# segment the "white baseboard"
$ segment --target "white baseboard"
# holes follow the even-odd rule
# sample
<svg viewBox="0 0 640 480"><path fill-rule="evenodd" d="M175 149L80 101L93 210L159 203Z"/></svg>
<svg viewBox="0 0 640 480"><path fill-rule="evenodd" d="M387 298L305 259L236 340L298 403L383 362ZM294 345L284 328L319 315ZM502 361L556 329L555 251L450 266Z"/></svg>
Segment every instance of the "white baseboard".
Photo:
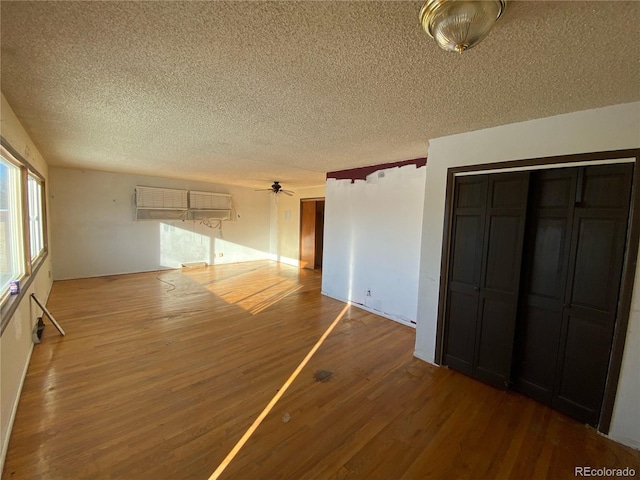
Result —
<svg viewBox="0 0 640 480"><path fill-rule="evenodd" d="M427 357L416 351L414 351L413 356L423 361L432 365L440 367L439 366L441 365L436 364L434 360L434 358L431 358Z"/></svg>
<svg viewBox="0 0 640 480"><path fill-rule="evenodd" d="M410 327L415 329L416 325L410 322L378 310L376 310L360 303L356 303L350 300L341 298L327 293L328 292L322 291L321 294L334 299L340 301L344 303L349 303L353 306L366 311L373 314L386 318L396 322Z"/></svg>
<svg viewBox="0 0 640 480"><path fill-rule="evenodd" d="M278 260L281 264L282 263L296 267L299 267L299 261L297 260L286 257L278 257L277 262Z"/></svg>
<svg viewBox="0 0 640 480"><path fill-rule="evenodd" d="M637 450L640 450L640 442L636 439L630 438L626 436L619 436L615 434L611 435L611 431L608 435L602 435L616 442L630 447Z"/></svg>

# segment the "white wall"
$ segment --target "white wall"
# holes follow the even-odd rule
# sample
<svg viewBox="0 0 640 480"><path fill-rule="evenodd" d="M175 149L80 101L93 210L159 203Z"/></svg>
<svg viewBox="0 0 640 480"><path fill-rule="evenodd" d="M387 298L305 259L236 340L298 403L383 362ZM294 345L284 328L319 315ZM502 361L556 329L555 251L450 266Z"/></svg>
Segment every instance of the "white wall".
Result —
<svg viewBox="0 0 640 480"><path fill-rule="evenodd" d="M326 187L324 253L322 290L324 294L343 301L350 301L369 310L408 325L415 325L417 309L418 281L425 178L425 167L416 168L414 164L402 167L382 170L369 175L366 181L357 181L328 179Z"/></svg>
<svg viewBox="0 0 640 480"><path fill-rule="evenodd" d="M635 148L640 147L640 102L562 115L430 140L426 175L422 237L418 315L415 356L430 362L434 360L445 199L446 177L448 167L463 166L512 160L590 152ZM610 437L625 444L640 447L640 383L638 374L640 343L640 280L634 287L633 303Z"/></svg>
<svg viewBox="0 0 640 480"><path fill-rule="evenodd" d="M50 201L52 228L53 275L55 280L137 272L180 267L182 263L203 261L212 264L257 260L270 258L270 213L269 196L251 189L162 178L130 175L87 170L50 168ZM232 194L233 202L239 217L233 222L222 222L222 234L195 221L158 221L154 220L134 221L134 193L136 185L207 191Z"/></svg>
<svg viewBox="0 0 640 480"><path fill-rule="evenodd" d="M0 473L1 474L13 422L33 346L31 334L41 312L29 299L32 292L42 301L46 303L52 283L51 274L50 254L44 261L30 286L25 290L18 307L10 319L7 327L0 338ZM45 179L45 188L48 188L48 169L46 163L20 123L3 95L1 96L1 104L0 131L11 147L23 156Z"/></svg>

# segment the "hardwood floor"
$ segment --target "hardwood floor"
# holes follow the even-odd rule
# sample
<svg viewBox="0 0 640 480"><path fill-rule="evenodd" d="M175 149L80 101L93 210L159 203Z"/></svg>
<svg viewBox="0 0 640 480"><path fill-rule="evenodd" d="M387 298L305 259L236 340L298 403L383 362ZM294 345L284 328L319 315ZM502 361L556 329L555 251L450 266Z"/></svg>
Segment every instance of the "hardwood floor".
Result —
<svg viewBox="0 0 640 480"><path fill-rule="evenodd" d="M42 344L35 345L10 441L2 479L207 479L344 307L342 303L320 295L320 274L269 262L256 262L194 269L55 282L47 307L67 332L64 338L48 323ZM445 368L438 368L413 358L415 330L351 307L220 478L225 479L283 479L574 478L574 466L633 468L640 472L638 452L610 441L589 428L516 393L497 390Z"/></svg>

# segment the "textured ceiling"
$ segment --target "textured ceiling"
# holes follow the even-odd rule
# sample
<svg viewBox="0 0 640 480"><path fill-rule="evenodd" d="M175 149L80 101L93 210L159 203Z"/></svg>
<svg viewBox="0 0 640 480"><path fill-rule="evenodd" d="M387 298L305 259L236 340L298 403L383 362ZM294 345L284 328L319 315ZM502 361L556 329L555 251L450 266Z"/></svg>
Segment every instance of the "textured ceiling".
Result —
<svg viewBox="0 0 640 480"><path fill-rule="evenodd" d="M513 1L486 41L462 56L439 50L417 22L421 2L322 2L180 2L148 1L18 2L1 0L1 90L49 164L262 187L277 179L287 188L321 184L325 172L425 156L430 138L574 111L640 100L640 2L611 1L589 2Z"/></svg>

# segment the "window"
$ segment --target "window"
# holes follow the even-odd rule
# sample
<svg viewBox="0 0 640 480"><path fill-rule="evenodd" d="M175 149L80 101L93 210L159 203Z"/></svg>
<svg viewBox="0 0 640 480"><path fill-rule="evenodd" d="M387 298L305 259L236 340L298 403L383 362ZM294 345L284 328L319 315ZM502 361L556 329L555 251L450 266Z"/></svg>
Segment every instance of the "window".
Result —
<svg viewBox="0 0 640 480"><path fill-rule="evenodd" d="M37 178L29 173L27 184L28 184L28 197L30 245L30 257L33 262L44 250L43 220L42 217L42 182Z"/></svg>
<svg viewBox="0 0 640 480"><path fill-rule="evenodd" d="M10 282L20 281L21 290L25 290L33 280L33 276L44 260L47 250L45 197L46 192L44 179L34 167L16 152L0 136L0 308L1 312L0 333L5 328L11 313L17 308L17 304L10 295Z"/></svg>
<svg viewBox="0 0 640 480"><path fill-rule="evenodd" d="M8 161L3 154L0 158L0 298L4 297L8 290L10 282L21 278L25 272L24 251L23 245L21 205L21 174L20 167Z"/></svg>

